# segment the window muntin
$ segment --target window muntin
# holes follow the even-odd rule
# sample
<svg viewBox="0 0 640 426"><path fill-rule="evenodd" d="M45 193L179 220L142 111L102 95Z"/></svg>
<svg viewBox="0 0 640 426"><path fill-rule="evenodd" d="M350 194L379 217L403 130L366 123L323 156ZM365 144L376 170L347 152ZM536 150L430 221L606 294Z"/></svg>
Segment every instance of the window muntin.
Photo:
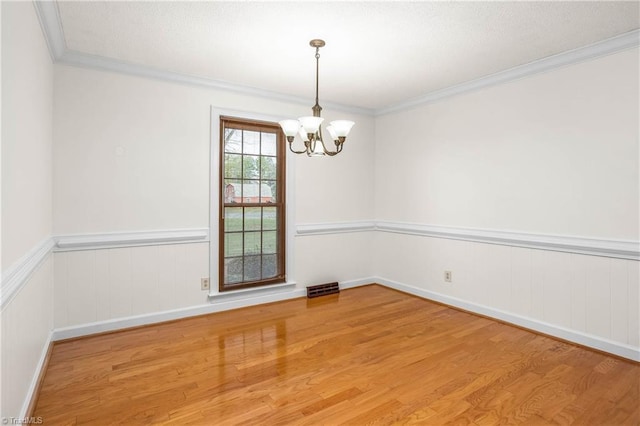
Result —
<svg viewBox="0 0 640 426"><path fill-rule="evenodd" d="M219 290L223 291L285 282L285 168L284 138L278 124L252 121L226 117L221 117L221 160L220 235Z"/></svg>

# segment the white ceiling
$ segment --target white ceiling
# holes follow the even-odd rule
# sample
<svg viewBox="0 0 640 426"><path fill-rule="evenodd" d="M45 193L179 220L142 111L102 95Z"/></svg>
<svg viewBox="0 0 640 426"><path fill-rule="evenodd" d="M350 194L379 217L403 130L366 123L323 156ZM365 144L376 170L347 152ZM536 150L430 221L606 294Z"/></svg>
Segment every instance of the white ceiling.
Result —
<svg viewBox="0 0 640 426"><path fill-rule="evenodd" d="M170 2L158 1L136 2L59 2L57 6L67 50L84 53L173 72L310 99L310 107L314 96L315 61L313 49L307 43L313 38L323 38L327 44L320 52L320 104L325 101L376 110L436 91L632 31L640 27L640 2L557 2L553 1L535 2L406 2L396 1L374 2Z"/></svg>

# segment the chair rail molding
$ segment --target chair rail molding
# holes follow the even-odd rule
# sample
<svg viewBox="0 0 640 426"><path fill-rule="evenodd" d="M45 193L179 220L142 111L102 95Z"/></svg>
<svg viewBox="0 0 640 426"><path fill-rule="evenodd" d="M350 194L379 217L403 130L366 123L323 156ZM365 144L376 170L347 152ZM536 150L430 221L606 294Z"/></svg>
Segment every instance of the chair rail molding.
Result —
<svg viewBox="0 0 640 426"><path fill-rule="evenodd" d="M296 235L300 236L330 234L347 233L373 231L376 229L374 221L370 221L333 222L309 224L300 224L296 225Z"/></svg>
<svg viewBox="0 0 640 426"><path fill-rule="evenodd" d="M640 260L640 241L604 239L574 236L527 233L523 232L488 229L469 228L387 221L376 221L376 229L379 231L429 237L450 239L493 244L565 252L588 255L634 260Z"/></svg>
<svg viewBox="0 0 640 426"><path fill-rule="evenodd" d="M53 237L55 244L54 252L89 250L141 246L176 244L198 243L209 242L209 228L197 228L195 229L174 229L142 231L120 232L88 234L64 235L58 235Z"/></svg>
<svg viewBox="0 0 640 426"><path fill-rule="evenodd" d="M3 270L0 288L0 310L3 310L7 305L27 282L29 278L35 271L46 259L51 252L55 244L54 240L50 237L43 240L24 255L5 271Z"/></svg>

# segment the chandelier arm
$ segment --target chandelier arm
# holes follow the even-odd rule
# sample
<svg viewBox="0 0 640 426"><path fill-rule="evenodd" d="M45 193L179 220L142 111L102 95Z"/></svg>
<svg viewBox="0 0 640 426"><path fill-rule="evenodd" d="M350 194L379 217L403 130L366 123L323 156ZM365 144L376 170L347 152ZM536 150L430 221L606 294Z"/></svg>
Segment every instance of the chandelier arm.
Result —
<svg viewBox="0 0 640 426"><path fill-rule="evenodd" d="M332 156L337 154L337 152L327 150L326 146L323 139L322 132L322 127L320 126L317 133L316 134L316 143L319 141L321 143L323 152L327 155Z"/></svg>
<svg viewBox="0 0 640 426"><path fill-rule="evenodd" d="M322 142L323 151L326 155L333 156L337 155L340 151L340 150L335 151L331 151L327 150L327 149L324 143Z"/></svg>
<svg viewBox="0 0 640 426"><path fill-rule="evenodd" d="M296 154L303 154L307 152L308 150L307 144L305 142L305 150L299 151L294 150L292 147L293 141L294 141L294 137L292 136L288 136L286 137L290 151Z"/></svg>
<svg viewBox="0 0 640 426"><path fill-rule="evenodd" d="M297 151L293 149L291 145L289 145L289 147L290 151L296 154L302 154L307 153L307 150Z"/></svg>

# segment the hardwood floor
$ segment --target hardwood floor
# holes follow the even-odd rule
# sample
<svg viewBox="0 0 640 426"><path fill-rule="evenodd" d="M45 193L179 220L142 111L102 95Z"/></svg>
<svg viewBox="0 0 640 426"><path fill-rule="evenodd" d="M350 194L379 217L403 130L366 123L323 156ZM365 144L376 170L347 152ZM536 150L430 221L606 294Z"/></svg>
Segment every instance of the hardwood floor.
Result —
<svg viewBox="0 0 640 426"><path fill-rule="evenodd" d="M45 425L161 424L196 425L251 424L264 425L289 424L303 425L422 424L636 425L640 424L640 364L602 354L378 286L371 285L316 299L297 299L58 343L54 346L33 416L42 416Z"/></svg>

